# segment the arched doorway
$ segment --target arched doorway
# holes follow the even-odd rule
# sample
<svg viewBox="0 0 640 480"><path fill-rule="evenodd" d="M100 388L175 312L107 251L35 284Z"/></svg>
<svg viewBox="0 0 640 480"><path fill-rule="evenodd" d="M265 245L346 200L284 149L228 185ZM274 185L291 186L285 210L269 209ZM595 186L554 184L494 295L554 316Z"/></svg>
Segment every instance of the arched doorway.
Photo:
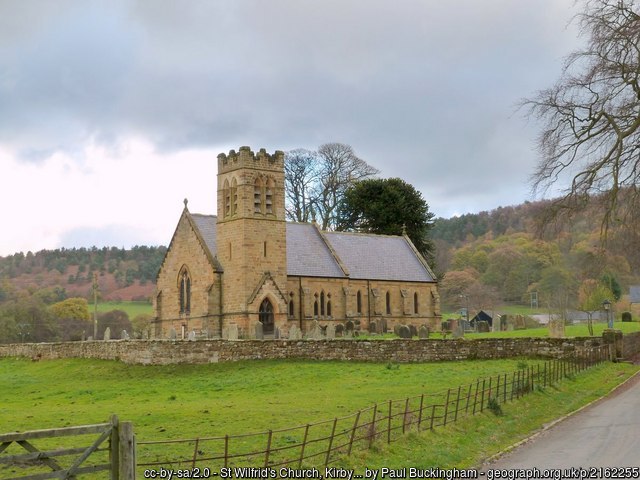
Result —
<svg viewBox="0 0 640 480"><path fill-rule="evenodd" d="M273 307L271 303L268 298L265 298L260 306L259 313L259 319L263 326L263 333L269 335L274 333L274 312Z"/></svg>

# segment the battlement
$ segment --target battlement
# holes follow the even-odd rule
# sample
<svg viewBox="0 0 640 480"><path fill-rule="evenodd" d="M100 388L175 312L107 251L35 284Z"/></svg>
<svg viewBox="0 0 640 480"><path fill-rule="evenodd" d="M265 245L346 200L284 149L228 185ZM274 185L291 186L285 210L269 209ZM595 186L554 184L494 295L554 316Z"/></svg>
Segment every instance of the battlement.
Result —
<svg viewBox="0 0 640 480"><path fill-rule="evenodd" d="M218 173L226 172L241 168L257 168L269 170L282 170L284 167L284 151L277 150L272 154L267 153L264 147L255 153L247 146L241 146L238 152L232 150L227 154L221 153L217 156L218 160Z"/></svg>

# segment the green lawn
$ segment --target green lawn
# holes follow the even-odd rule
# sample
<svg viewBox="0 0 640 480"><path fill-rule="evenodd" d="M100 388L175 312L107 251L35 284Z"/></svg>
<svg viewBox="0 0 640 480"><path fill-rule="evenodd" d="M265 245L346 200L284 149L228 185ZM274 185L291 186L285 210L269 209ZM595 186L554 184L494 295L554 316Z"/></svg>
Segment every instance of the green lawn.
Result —
<svg viewBox="0 0 640 480"><path fill-rule="evenodd" d="M74 359L35 362L21 359L0 359L0 432L28 430L105 422L113 412L123 420L133 421L138 443L159 440L230 435L280 429L344 416L378 403L383 410L388 400L438 392L492 375L515 371L524 360L449 362L425 364L383 364L339 362L267 361L196 365L141 366L109 361ZM485 414L433 432L413 433L406 440L388 447L376 444L373 454L358 454L341 462L345 465L400 466L406 463L443 466L469 465L539 426L546 421L600 395L638 369L627 364L607 364L531 396L505 407L506 415L499 419ZM167 452L189 456L194 446L171 444L153 452L143 445L139 451L139 461L150 461ZM276 446L298 441L296 432L273 439ZM200 448L206 455L214 446L202 443ZM531 366L537 361L525 360Z"/></svg>
<svg viewBox="0 0 640 480"><path fill-rule="evenodd" d="M504 338L527 337L549 337L549 327L541 327L539 328L520 330L483 333L466 333L464 338ZM589 333L587 324L577 324L573 325L569 325L565 327L565 337L588 337ZM614 322L614 328L620 330L624 333L640 332L640 322ZM603 332L607 327L607 323L593 323L594 336L601 337Z"/></svg>
<svg viewBox="0 0 640 480"><path fill-rule="evenodd" d="M131 320L140 314L147 314L151 315L153 312L152 304L148 302L138 301L122 301L118 302L114 301L108 302L99 302L97 308L99 313L107 312L113 310L122 310L126 312ZM89 308L90 312L93 312L94 306L90 303Z"/></svg>

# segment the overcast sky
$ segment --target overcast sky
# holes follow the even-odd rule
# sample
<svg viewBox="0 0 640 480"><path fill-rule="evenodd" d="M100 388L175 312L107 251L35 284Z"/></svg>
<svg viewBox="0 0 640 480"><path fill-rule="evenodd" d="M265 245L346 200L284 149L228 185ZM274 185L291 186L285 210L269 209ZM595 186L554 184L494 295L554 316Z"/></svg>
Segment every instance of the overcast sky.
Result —
<svg viewBox="0 0 640 480"><path fill-rule="evenodd" d="M217 154L246 145L269 150L314 149L326 142L349 143L360 157L381 170L381 177L401 177L420 190L436 216L446 217L520 203L531 198L527 181L537 160L534 142L538 126L515 109L519 100L555 83L566 55L581 44L571 19L578 11L572 0L183 0L73 0L1 0L0 9L0 255L64 247L96 246L168 245L187 196L191 212L215 214Z"/></svg>

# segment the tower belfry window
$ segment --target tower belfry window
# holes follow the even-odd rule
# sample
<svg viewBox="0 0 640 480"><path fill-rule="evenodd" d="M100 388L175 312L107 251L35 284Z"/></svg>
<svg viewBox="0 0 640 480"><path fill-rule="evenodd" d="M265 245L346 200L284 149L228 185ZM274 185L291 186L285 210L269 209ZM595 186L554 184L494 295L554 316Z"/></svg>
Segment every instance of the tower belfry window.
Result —
<svg viewBox="0 0 640 480"><path fill-rule="evenodd" d="M267 182L265 192L265 201L266 213L269 214L273 213L273 203L274 185L274 181L270 178Z"/></svg>
<svg viewBox="0 0 640 480"><path fill-rule="evenodd" d="M231 215L231 195L228 180L225 180L223 190L223 198L224 204L223 209L224 207L223 216L225 218Z"/></svg>
<svg viewBox="0 0 640 480"><path fill-rule="evenodd" d="M237 213L238 207L238 201L237 182L235 178L232 180L231 189L231 215L235 215Z"/></svg>
<svg viewBox="0 0 640 480"><path fill-rule="evenodd" d="M254 185L254 213L262 213L262 183L260 178L256 178Z"/></svg>

